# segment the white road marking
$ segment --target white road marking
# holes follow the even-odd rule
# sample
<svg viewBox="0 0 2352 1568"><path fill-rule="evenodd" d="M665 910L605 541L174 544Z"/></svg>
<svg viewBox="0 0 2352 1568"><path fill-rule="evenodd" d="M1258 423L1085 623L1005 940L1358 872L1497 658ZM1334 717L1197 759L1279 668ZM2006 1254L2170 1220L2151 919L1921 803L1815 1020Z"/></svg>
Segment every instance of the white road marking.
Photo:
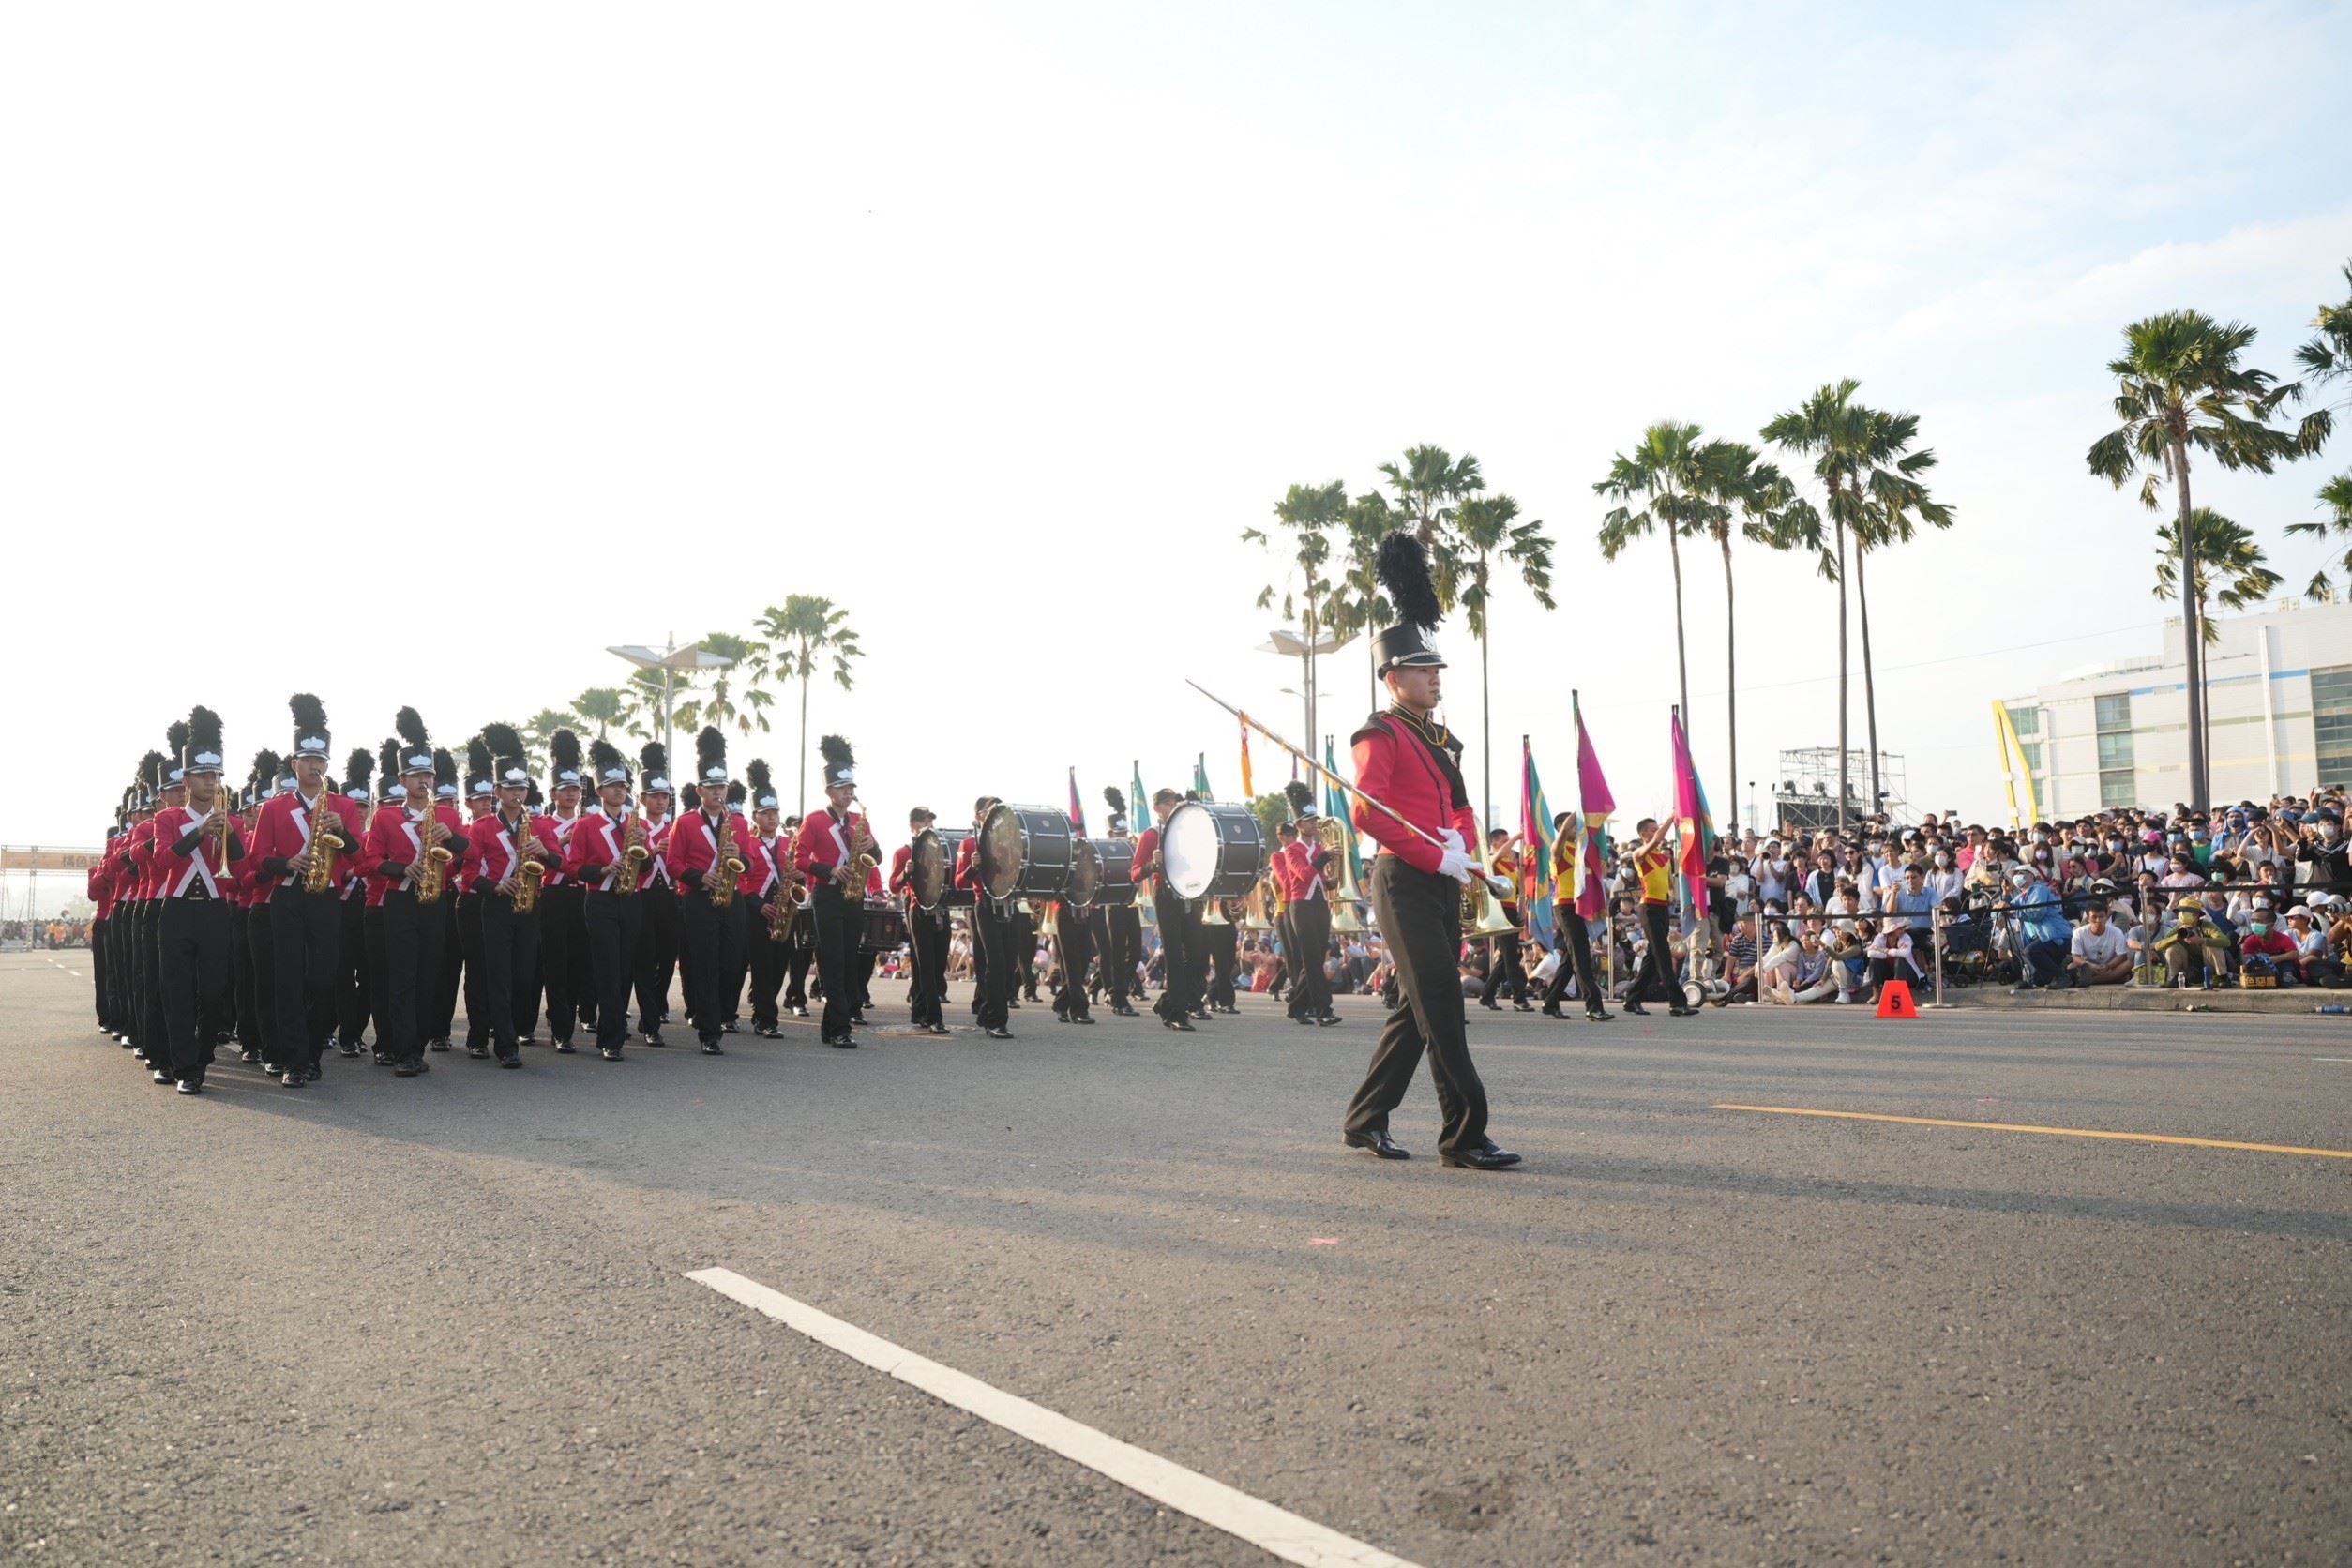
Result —
<svg viewBox="0 0 2352 1568"><path fill-rule="evenodd" d="M783 1323L820 1343L1116 1481L1135 1491L1289 1561L1311 1568L1415 1568L1410 1562L1255 1498L1093 1428L904 1349L723 1267L686 1272L690 1278Z"/></svg>
<svg viewBox="0 0 2352 1568"><path fill-rule="evenodd" d="M2339 1058L2314 1057L2310 1059L2317 1062L2335 1063L2352 1063L2352 1058Z"/></svg>

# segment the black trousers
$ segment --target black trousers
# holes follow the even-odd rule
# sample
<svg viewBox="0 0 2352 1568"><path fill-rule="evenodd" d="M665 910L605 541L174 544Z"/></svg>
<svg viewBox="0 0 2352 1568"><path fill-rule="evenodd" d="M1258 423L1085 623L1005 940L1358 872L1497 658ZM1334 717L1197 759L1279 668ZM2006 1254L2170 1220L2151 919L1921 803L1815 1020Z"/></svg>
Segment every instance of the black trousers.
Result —
<svg viewBox="0 0 2352 1568"><path fill-rule="evenodd" d="M751 943L755 939L764 942L765 921L760 916L757 903L744 891L740 891L730 908L740 929L732 946L733 961L723 982L725 1000L723 1018L731 1023L739 1019L750 964Z"/></svg>
<svg viewBox="0 0 2352 1568"><path fill-rule="evenodd" d="M1586 921L1570 904L1555 907L1556 942L1566 943L1567 959L1558 966L1543 999L1546 1007L1557 1007L1564 996L1572 971L1588 1016L1605 1012L1603 989L1598 978Z"/></svg>
<svg viewBox="0 0 2352 1568"><path fill-rule="evenodd" d="M634 963L639 1031L649 1035L657 1031L667 1015L669 994L676 968L680 928L679 892L669 886L642 887L632 897L641 903Z"/></svg>
<svg viewBox="0 0 2352 1568"><path fill-rule="evenodd" d="M1668 922L1670 905L1644 901L1640 909L1648 940L1647 950L1627 994L1628 1001L1639 1002L1652 979L1662 986L1673 1008L1681 1009L1684 1000L1672 956Z"/></svg>
<svg viewBox="0 0 2352 1568"><path fill-rule="evenodd" d="M469 890L457 899L454 918L457 942L453 957L445 945L444 996L452 983L447 977L461 972L467 1023L465 1043L469 1050L488 1045L491 1038L491 1008L483 984L486 963L483 949L482 906L487 896L478 890ZM429 1034L429 1038L448 1039L448 1026L445 1025L440 1033Z"/></svg>
<svg viewBox="0 0 2352 1568"><path fill-rule="evenodd" d="M475 995L478 991L478 906L468 902L479 897L475 893L458 894L453 886L445 886L438 906L444 912L443 965L433 989L430 1016L420 1027L428 1041L448 1042L451 1038L459 996L462 987L468 999L469 1033L473 1030Z"/></svg>
<svg viewBox="0 0 2352 1568"><path fill-rule="evenodd" d="M813 879L809 911L813 919L815 956L824 995L820 1037L829 1041L849 1036L860 999L859 986L852 973L863 931L863 894L850 894L832 882L817 882Z"/></svg>
<svg viewBox="0 0 2352 1568"><path fill-rule="evenodd" d="M273 953L273 981L278 1018L277 1063L282 1071L314 1067L336 1022L338 959L341 915L339 896L332 890L312 894L297 884L282 884L274 891L268 907Z"/></svg>
<svg viewBox="0 0 2352 1568"><path fill-rule="evenodd" d="M519 1040L529 1029L525 1019L536 1008L529 979L536 972L539 940L537 912L517 912L510 897L487 889L478 894L481 940L481 990L493 1049L502 1060L519 1055Z"/></svg>
<svg viewBox="0 0 2352 1568"><path fill-rule="evenodd" d="M587 938L588 973L596 992L596 1041L600 1048L621 1049L628 1033L630 995L640 973L638 959L646 904L644 892L627 895L589 889L583 893L582 925Z"/></svg>
<svg viewBox="0 0 2352 1568"><path fill-rule="evenodd" d="M252 978L254 1032L246 1041L248 1048L258 1051L263 1063L277 1061L278 1015L275 985L276 955L268 902L251 905L246 909L247 948Z"/></svg>
<svg viewBox="0 0 2352 1568"><path fill-rule="evenodd" d="M1130 900L1114 905L1107 911L1107 930L1106 963L1110 999L1114 1008L1127 1005L1131 997L1139 992L1138 969L1141 959L1140 915Z"/></svg>
<svg viewBox="0 0 2352 1568"><path fill-rule="evenodd" d="M1003 1029L1007 1026L1011 993L1018 972L1013 952L1014 924L1010 906L982 896L973 908L975 989L973 1003L978 1021L984 1029Z"/></svg>
<svg viewBox="0 0 2352 1568"><path fill-rule="evenodd" d="M1284 912L1289 929L1286 954L1291 989L1287 1014L1293 1018L1315 1019L1332 1015L1332 992L1324 969L1332 919L1329 903L1320 898L1305 898L1293 901Z"/></svg>
<svg viewBox="0 0 2352 1568"><path fill-rule="evenodd" d="M679 962L684 973L686 1011L701 1043L717 1043L728 1008L724 987L734 971L735 948L740 945L742 927L731 909L714 908L706 893L683 889L678 896L681 933Z"/></svg>
<svg viewBox="0 0 2352 1568"><path fill-rule="evenodd" d="M1467 1045L1465 1003L1456 961L1460 947L1460 884L1453 878L1412 868L1394 854L1378 855L1370 878L1370 897L1395 967L1399 996L1386 1021L1365 1078L1349 1107L1345 1125L1349 1133L1367 1134L1387 1129L1389 1114L1402 1102L1426 1049L1441 1113L1440 1152L1453 1153L1483 1148L1486 1140L1487 1102Z"/></svg>
<svg viewBox="0 0 2352 1568"><path fill-rule="evenodd" d="M1016 906L1011 916L1010 942L1019 990L1028 1000L1038 1000L1038 978L1035 969L1036 943L1034 920L1032 914Z"/></svg>
<svg viewBox="0 0 2352 1568"><path fill-rule="evenodd" d="M784 942L770 940L768 921L754 905L746 938L749 984L749 1002L755 1028L775 1028L779 1021L779 997L787 964L790 932Z"/></svg>
<svg viewBox="0 0 2352 1568"><path fill-rule="evenodd" d="M1161 945L1164 987L1153 1011L1164 1020L1183 1019L1200 1004L1194 959L1198 929L1195 915L1184 899L1163 885L1153 890L1153 900Z"/></svg>
<svg viewBox="0 0 2352 1568"><path fill-rule="evenodd" d="M346 894L340 899L336 987L338 1036L342 1046L355 1049L363 1044L372 1009L365 935L365 900L359 894Z"/></svg>
<svg viewBox="0 0 2352 1568"><path fill-rule="evenodd" d="M570 1042L582 1017L596 1010L584 979L585 956L584 889L568 884L541 890L540 902L541 942L540 962L550 1035L558 1044Z"/></svg>
<svg viewBox="0 0 2352 1568"><path fill-rule="evenodd" d="M927 912L910 901L906 910L912 952L910 995L910 1020L917 1026L943 1027L948 927L944 906Z"/></svg>
<svg viewBox="0 0 2352 1568"><path fill-rule="evenodd" d="M370 1011L375 1022L374 1054L381 1060L391 1060L392 1017L389 996L389 977L384 946L384 917L382 904L363 910L362 937L367 952ZM415 1002L413 998L410 1028L417 1029Z"/></svg>
<svg viewBox="0 0 2352 1568"><path fill-rule="evenodd" d="M157 1068L166 1066L169 1049L168 1032L164 1018L159 972L161 898L143 901L140 918L140 969L141 991L137 1044Z"/></svg>
<svg viewBox="0 0 2352 1568"><path fill-rule="evenodd" d="M420 903L413 888L388 891L376 913L381 937L384 1009L378 1017L377 1048L396 1063L421 1061L427 1042L423 1022L437 992L446 947L447 919L439 903Z"/></svg>
<svg viewBox="0 0 2352 1568"><path fill-rule="evenodd" d="M202 1082L214 1055L214 1037L233 1015L234 1000L229 905L218 898L176 897L165 902L159 919L158 972L168 1038L168 1053L158 1053L157 1063L183 1082Z"/></svg>
<svg viewBox="0 0 2352 1568"><path fill-rule="evenodd" d="M1501 994L1507 988L1515 1005L1526 1001L1527 989L1520 938L1515 930L1491 938L1486 992L1481 1003L1492 1007L1498 1006Z"/></svg>
<svg viewBox="0 0 2352 1568"><path fill-rule="evenodd" d="M808 1003L807 978L815 955L813 917L805 907L796 915L790 928L786 944L786 983L782 1001L784 1005L805 1013Z"/></svg>
<svg viewBox="0 0 2352 1568"><path fill-rule="evenodd" d="M1056 924L1056 938L1062 982L1053 998L1056 1015L1078 1020L1090 1017L1086 976L1093 957L1093 929L1088 912L1064 905L1060 910Z"/></svg>
<svg viewBox="0 0 2352 1568"><path fill-rule="evenodd" d="M98 1024L111 1033L108 985L109 946L111 942L110 917L93 920L90 929L90 952L92 967L94 1010Z"/></svg>

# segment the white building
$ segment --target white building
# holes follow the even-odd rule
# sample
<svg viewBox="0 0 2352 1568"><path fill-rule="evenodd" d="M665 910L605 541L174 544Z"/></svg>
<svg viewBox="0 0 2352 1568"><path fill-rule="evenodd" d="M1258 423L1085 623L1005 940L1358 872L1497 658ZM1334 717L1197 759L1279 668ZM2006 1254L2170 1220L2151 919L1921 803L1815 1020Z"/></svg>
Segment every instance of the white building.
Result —
<svg viewBox="0 0 2352 1568"><path fill-rule="evenodd" d="M2289 598L2274 611L2217 620L2220 635L2206 651L2208 747L2213 805L2307 792L2317 783L2352 782L2352 604L2301 604ZM2162 654L2073 674L2005 705L2031 770L2037 813L2044 820L2082 817L2105 807L2173 804L2186 799L2189 788L2183 627L2176 617L2165 626Z"/></svg>

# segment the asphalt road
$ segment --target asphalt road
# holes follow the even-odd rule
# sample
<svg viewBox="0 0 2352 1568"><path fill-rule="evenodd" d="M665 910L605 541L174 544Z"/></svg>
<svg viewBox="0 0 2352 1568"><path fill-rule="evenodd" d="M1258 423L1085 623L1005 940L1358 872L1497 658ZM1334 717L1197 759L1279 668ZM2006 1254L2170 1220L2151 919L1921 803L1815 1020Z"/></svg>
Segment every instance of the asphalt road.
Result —
<svg viewBox="0 0 2352 1568"><path fill-rule="evenodd" d="M725 1058L635 1049L618 1065L532 1048L520 1074L449 1054L414 1082L330 1054L324 1084L288 1092L229 1062L196 1101L155 1086L91 1024L85 962L72 955L0 958L0 1550L59 1561L1262 1562L1260 1552L847 1359L682 1276L721 1265L962 1371L1417 1563L2352 1561L2352 1160L1722 1110L1761 1104L2352 1150L2352 1019L1952 1013L1889 1024L1840 1008L1744 1009L1597 1026L1473 1014L1498 1138L1529 1157L1510 1175L1440 1168L1425 1074L1395 1128L1421 1158L1389 1165L1341 1150L1336 1121L1372 1045L1371 1003L1344 998L1345 1027L1297 1030L1259 1001L1188 1037L1126 1019L1078 1030L1024 1007L1012 1042L882 1034L858 1052L739 1036Z"/></svg>

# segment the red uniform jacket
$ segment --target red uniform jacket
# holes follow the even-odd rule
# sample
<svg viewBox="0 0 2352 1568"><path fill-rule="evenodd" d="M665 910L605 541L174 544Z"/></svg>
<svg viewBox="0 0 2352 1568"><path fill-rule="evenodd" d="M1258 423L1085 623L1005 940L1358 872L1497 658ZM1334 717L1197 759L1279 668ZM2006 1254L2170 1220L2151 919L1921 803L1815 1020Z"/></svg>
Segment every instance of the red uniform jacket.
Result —
<svg viewBox="0 0 2352 1568"><path fill-rule="evenodd" d="M521 861L517 847L516 829L498 812L492 811L467 828L469 864L473 870L470 884L485 892L494 892L503 882L518 873ZM520 830L538 839L543 847L551 852L557 836L552 820L525 811Z"/></svg>
<svg viewBox="0 0 2352 1568"><path fill-rule="evenodd" d="M977 860L978 837L976 833L959 841L952 877L953 885L957 889L969 891L980 896L985 896L985 890L981 884Z"/></svg>
<svg viewBox="0 0 2352 1568"><path fill-rule="evenodd" d="M746 868L739 882L739 893L749 897L751 902L765 902L767 885L776 874L774 859L746 817L738 815L733 818L737 855L744 861Z"/></svg>
<svg viewBox="0 0 2352 1568"><path fill-rule="evenodd" d="M700 889L703 879L716 864L716 851L720 817L707 815L700 809L684 814L676 820L668 836L665 858L669 873L681 888Z"/></svg>
<svg viewBox="0 0 2352 1568"><path fill-rule="evenodd" d="M657 822L647 816L647 845L650 856L641 880L641 887L675 887L675 877L668 857L670 839L678 820L673 812Z"/></svg>
<svg viewBox="0 0 2352 1568"><path fill-rule="evenodd" d="M912 901L912 890L911 884L912 843L900 847L894 852L888 876L887 891L900 895L908 901Z"/></svg>
<svg viewBox="0 0 2352 1568"><path fill-rule="evenodd" d="M368 906L379 907L387 893L401 886L408 867L423 850L423 819L407 806L381 806L372 820L365 847ZM444 870L445 892L457 886L469 852L468 835L452 809L436 807L433 819L450 833L442 845L453 857Z"/></svg>
<svg viewBox="0 0 2352 1568"><path fill-rule="evenodd" d="M542 820L550 824L552 832L540 835L554 852L550 871L542 883L547 887L567 885L570 881L564 868L568 862L568 844L571 834L587 814L583 811L569 818L550 815Z"/></svg>
<svg viewBox="0 0 2352 1568"><path fill-rule="evenodd" d="M1319 848L1311 849L1305 840L1299 839L1278 850L1273 858L1270 869L1279 894L1286 904L1321 897L1324 890L1319 868L1316 863L1322 853Z"/></svg>
<svg viewBox="0 0 2352 1568"><path fill-rule="evenodd" d="M230 891L226 881L230 867L218 855L218 820L209 814L200 826L194 813L188 807L171 807L159 812L153 823L154 856L159 897L176 897L200 890L209 898L225 898ZM243 858L242 835L232 826L230 861ZM190 837L194 842L184 857L176 848Z"/></svg>
<svg viewBox="0 0 2352 1568"><path fill-rule="evenodd" d="M1155 893L1166 884L1156 863L1161 835L1159 826L1147 827L1136 837L1136 846L1132 866L1135 885L1144 890L1148 895Z"/></svg>
<svg viewBox="0 0 2352 1568"><path fill-rule="evenodd" d="M129 855L132 871L132 898L143 901L156 898L153 850L154 817L135 828Z"/></svg>
<svg viewBox="0 0 2352 1568"><path fill-rule="evenodd" d="M1450 827L1460 835L1467 853L1477 842L1477 823L1467 804L1455 805L1445 764L1429 744L1402 719L1379 714L1351 738L1358 789L1394 808L1414 825L1434 836ZM1435 873L1443 860L1440 848L1400 825L1394 817L1356 797L1350 816L1357 830L1380 844L1381 853L1394 854L1416 869Z"/></svg>
<svg viewBox="0 0 2352 1568"><path fill-rule="evenodd" d="M264 884L264 898L278 886L293 882L297 879L285 869L284 862L304 852L310 838L309 821L316 808L303 809L298 792L290 790L264 802L261 809L250 852ZM358 838L357 823L349 813L350 802L330 791L320 797L319 803L343 820L339 837L354 844Z"/></svg>
<svg viewBox="0 0 2352 1568"><path fill-rule="evenodd" d="M853 840L865 819L854 811L837 822L829 808L811 813L800 825L793 849L793 864L815 881L829 880L846 861L848 844Z"/></svg>
<svg viewBox="0 0 2352 1568"><path fill-rule="evenodd" d="M577 818L565 842L565 873L567 881L603 891L612 891L626 846L626 826L631 814L626 811L618 818L608 817L600 807ZM652 866L650 858L641 869L640 885L643 886Z"/></svg>

